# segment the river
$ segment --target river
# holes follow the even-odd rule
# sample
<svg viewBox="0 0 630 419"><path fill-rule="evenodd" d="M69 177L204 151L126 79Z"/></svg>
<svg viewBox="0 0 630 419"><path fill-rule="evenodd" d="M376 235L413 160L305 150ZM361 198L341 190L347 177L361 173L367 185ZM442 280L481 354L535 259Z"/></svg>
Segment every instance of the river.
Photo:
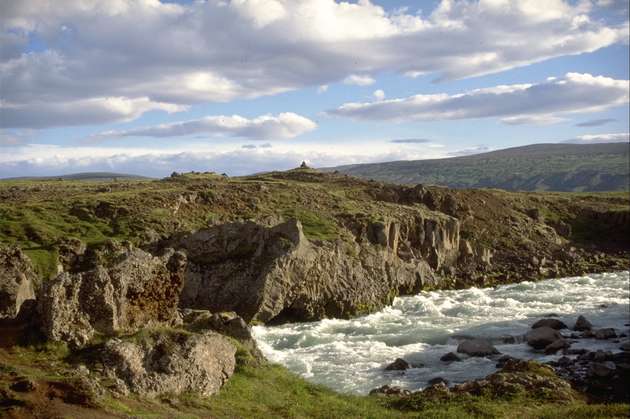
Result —
<svg viewBox="0 0 630 419"><path fill-rule="evenodd" d="M525 359L553 360L561 355L549 356L532 351L520 338L537 319L554 315L572 328L578 314L582 314L596 327L614 327L623 332L628 333L630 307L629 272L617 272L505 285L489 288L423 292L417 295L396 298L392 305L376 313L348 320L328 319L314 322L285 324L280 326L256 326L252 331L262 351L269 360L284 365L290 370L313 382L322 384L341 392L365 394L370 390L385 384L396 385L412 390L422 389L434 377L443 377L453 384L485 376L495 371L496 358L469 358L448 364L439 360L441 356L455 350L462 337L470 336L490 339L501 353ZM582 339L571 346L617 350L619 343ZM385 372L384 367L398 356L417 366L404 372ZM503 344L503 338L511 335L517 339L517 344Z"/></svg>

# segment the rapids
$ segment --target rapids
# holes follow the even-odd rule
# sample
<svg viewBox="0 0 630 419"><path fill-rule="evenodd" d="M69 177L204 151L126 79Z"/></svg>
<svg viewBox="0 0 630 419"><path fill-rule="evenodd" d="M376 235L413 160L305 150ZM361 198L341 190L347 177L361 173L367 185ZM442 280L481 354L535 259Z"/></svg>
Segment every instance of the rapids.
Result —
<svg viewBox="0 0 630 419"><path fill-rule="evenodd" d="M392 305L379 312L350 320L326 319L317 322L285 324L280 326L257 326L253 328L254 335L265 356L307 379L343 392L364 394L384 384L396 385L412 390L422 389L432 377L444 377L453 384L485 376L495 371L496 358L471 358L449 364L440 361L441 356L455 350L462 337L482 337L490 339L500 352L520 358L547 361L559 358L561 354L549 356L534 352L522 341L522 336L538 318L556 316L571 328L580 313L597 327L613 327L627 334L630 320L630 307L629 272L617 272L505 285L491 288L422 292L417 295L396 298ZM384 367L399 356L412 364L425 365L402 372L384 372ZM588 347L616 350L619 345L612 342L589 339L574 343L572 348ZM515 337L517 344L504 344L503 339L508 336Z"/></svg>

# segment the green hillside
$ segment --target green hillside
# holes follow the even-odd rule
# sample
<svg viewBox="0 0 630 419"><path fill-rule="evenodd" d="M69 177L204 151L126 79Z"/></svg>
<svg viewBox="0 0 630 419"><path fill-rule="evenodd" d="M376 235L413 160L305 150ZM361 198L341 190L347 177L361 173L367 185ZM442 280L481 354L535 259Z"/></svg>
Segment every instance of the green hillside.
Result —
<svg viewBox="0 0 630 419"><path fill-rule="evenodd" d="M481 154L444 159L405 161L342 166L330 169L360 177L396 183L441 185L456 188L499 188L509 190L538 191L567 191L580 192L629 190L629 143L608 143L606 144L538 144L495 151Z"/></svg>

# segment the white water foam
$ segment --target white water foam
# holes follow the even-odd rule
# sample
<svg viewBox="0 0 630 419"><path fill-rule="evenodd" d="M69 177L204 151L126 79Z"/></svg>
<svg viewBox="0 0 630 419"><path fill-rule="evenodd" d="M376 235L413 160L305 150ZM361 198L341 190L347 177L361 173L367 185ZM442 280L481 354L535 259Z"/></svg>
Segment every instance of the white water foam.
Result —
<svg viewBox="0 0 630 419"><path fill-rule="evenodd" d="M392 305L377 313L349 320L327 319L315 322L287 324L273 327L257 326L252 331L262 351L268 359L281 364L305 378L343 392L363 394L384 384L396 385L412 390L422 389L429 380L439 376L456 383L485 376L495 371L496 358L467 358L463 362L443 363L439 358L450 351L455 352L459 340L463 336L485 337L491 340L501 353L524 359L554 360L561 355L548 356L532 351L525 343L503 344L503 336L521 337L540 317L555 316L572 328L578 314L582 314L597 327L613 327L628 334L630 315L629 272L617 272L499 286L495 288L424 292L414 296L396 298ZM426 365L403 372L384 372L384 367L399 356L411 363ZM576 342L571 348L589 347L616 350L619 343L589 339Z"/></svg>

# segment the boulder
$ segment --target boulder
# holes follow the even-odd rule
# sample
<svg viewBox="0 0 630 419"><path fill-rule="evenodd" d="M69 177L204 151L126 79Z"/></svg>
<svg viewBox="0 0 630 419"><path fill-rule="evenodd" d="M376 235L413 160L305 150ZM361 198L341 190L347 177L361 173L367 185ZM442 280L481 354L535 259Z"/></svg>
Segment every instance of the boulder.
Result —
<svg viewBox="0 0 630 419"><path fill-rule="evenodd" d="M461 358L454 353L453 352L449 352L441 357L440 360L444 362L454 362L461 361Z"/></svg>
<svg viewBox="0 0 630 419"><path fill-rule="evenodd" d="M207 396L217 393L222 386L234 372L236 347L225 337L214 332L194 333L179 331L157 331L153 332L144 332L128 341L115 338L105 343L99 353L101 362L107 366L105 373L110 380L120 380L127 386L129 391L142 396L153 397L163 394L179 395L185 392L192 392Z"/></svg>
<svg viewBox="0 0 630 419"><path fill-rule="evenodd" d="M97 264L95 268L89 271L74 273L62 273L55 278L44 283L38 303L41 329L47 338L56 341L64 341L76 347L85 345L96 333L107 335L122 332L132 332L152 324L171 324L178 319L177 307L179 295L183 285L186 259L182 253L170 250L158 258L140 249L128 248L109 255L109 265Z"/></svg>
<svg viewBox="0 0 630 419"><path fill-rule="evenodd" d="M212 313L206 310L181 309L180 312L184 326L188 330L196 332L211 331L215 331L235 339L256 358L260 360L265 359L260 351L252 334L250 326L239 316L235 312Z"/></svg>
<svg viewBox="0 0 630 419"><path fill-rule="evenodd" d="M385 367L386 372L387 371L396 371L405 370L411 368L411 366L408 362L401 358L396 358L395 361Z"/></svg>
<svg viewBox="0 0 630 419"><path fill-rule="evenodd" d="M557 340L546 346L544 349L545 354L555 354L558 350L569 348L570 344L567 340L563 339L557 339Z"/></svg>
<svg viewBox="0 0 630 419"><path fill-rule="evenodd" d="M568 328L565 323L557 319L549 318L539 320L532 325L532 329L536 329L542 327L548 327L557 330L565 329Z"/></svg>
<svg viewBox="0 0 630 419"><path fill-rule="evenodd" d="M608 339L612 339L617 337L617 335L614 328L603 328L599 329L594 332L594 337L601 340Z"/></svg>
<svg viewBox="0 0 630 419"><path fill-rule="evenodd" d="M620 346L620 349L625 352L630 352L630 340L625 340L627 341L622 342Z"/></svg>
<svg viewBox="0 0 630 419"><path fill-rule="evenodd" d="M384 385L369 392L369 395L374 396L407 396L411 394L410 391L397 386Z"/></svg>
<svg viewBox="0 0 630 419"><path fill-rule="evenodd" d="M580 315L577 319L575 324L573 328L573 330L578 331L585 331L590 330L592 329L592 325L584 316Z"/></svg>
<svg viewBox="0 0 630 419"><path fill-rule="evenodd" d="M545 326L530 330L525 336L525 339L528 345L536 349L543 349L549 345L560 339L562 339L562 335L556 330L549 327Z"/></svg>
<svg viewBox="0 0 630 419"><path fill-rule="evenodd" d="M466 340L460 343L457 348L457 352L466 354L470 356L477 357L481 357L493 355L500 353L491 343L484 339L473 339L471 340Z"/></svg>
<svg viewBox="0 0 630 419"><path fill-rule="evenodd" d="M27 256L18 247L0 247L0 319L12 319L16 317L20 311L22 304L29 300L35 299L34 284L38 278L33 270L31 263Z"/></svg>

